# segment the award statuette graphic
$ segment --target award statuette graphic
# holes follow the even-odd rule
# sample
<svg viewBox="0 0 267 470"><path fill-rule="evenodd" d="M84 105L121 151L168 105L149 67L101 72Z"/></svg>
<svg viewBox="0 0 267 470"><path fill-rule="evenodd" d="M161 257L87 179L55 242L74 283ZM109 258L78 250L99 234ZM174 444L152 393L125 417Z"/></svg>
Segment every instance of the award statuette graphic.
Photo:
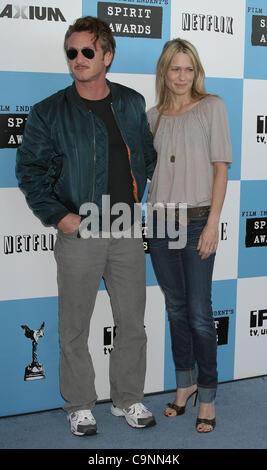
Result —
<svg viewBox="0 0 267 470"><path fill-rule="evenodd" d="M45 378L44 370L43 369L43 365L38 363L37 356L37 345L39 338L44 337L44 327L45 323L43 322L41 326L38 330L32 330L26 325L21 325L21 327L24 331L25 337L32 339L32 363L28 365L25 369L25 373L24 378L25 381L30 380L34 380L41 379Z"/></svg>

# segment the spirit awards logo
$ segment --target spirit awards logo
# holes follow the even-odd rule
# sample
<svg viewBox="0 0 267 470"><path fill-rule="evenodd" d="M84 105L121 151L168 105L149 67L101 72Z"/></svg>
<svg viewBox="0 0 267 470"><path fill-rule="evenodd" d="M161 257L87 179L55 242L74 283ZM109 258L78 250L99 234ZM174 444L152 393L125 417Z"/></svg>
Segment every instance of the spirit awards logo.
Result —
<svg viewBox="0 0 267 470"><path fill-rule="evenodd" d="M251 42L252 46L267 46L267 16L256 15L252 15L252 27Z"/></svg>
<svg viewBox="0 0 267 470"><path fill-rule="evenodd" d="M114 36L154 38L162 38L162 7L146 6L142 5L126 4L103 2L98 2L98 17L107 22L109 25Z"/></svg>
<svg viewBox="0 0 267 470"><path fill-rule="evenodd" d="M267 335L267 309L260 309L258 310L254 310L250 311L250 336L253 337L258 337L263 335Z"/></svg>
<svg viewBox="0 0 267 470"><path fill-rule="evenodd" d="M0 104L0 148L16 148L22 143L22 139L24 130L28 115L32 107L28 105L15 105L11 111L10 105Z"/></svg>
<svg viewBox="0 0 267 470"><path fill-rule="evenodd" d="M22 142L22 138L27 118L27 114L0 114L0 148L17 148Z"/></svg>
<svg viewBox="0 0 267 470"><path fill-rule="evenodd" d="M34 6L22 5L6 4L6 6L1 10L0 14L0 18L16 19L31 20L41 20L54 21L58 22L59 21L66 22L66 20L59 8L54 8L43 6Z"/></svg>
<svg viewBox="0 0 267 470"><path fill-rule="evenodd" d="M247 218L246 223L246 230L245 245L247 248L252 247L260 247L267 246L267 217L255 218L257 217L253 218Z"/></svg>
<svg viewBox="0 0 267 470"><path fill-rule="evenodd" d="M266 144L267 140L267 116L265 115L258 115L257 118L257 124L256 122L257 128L257 135L256 137L257 143L262 144Z"/></svg>
<svg viewBox="0 0 267 470"><path fill-rule="evenodd" d="M26 325L21 325L21 327L24 331L25 336L32 341L32 363L25 367L25 371L24 380L27 381L31 380L44 379L45 377L43 365L38 362L37 357L37 350L38 340L44 336L44 329L45 323L43 322L40 328L36 330L32 330Z"/></svg>
<svg viewBox="0 0 267 470"><path fill-rule="evenodd" d="M227 16L221 16L205 14L189 13L182 13L182 31L206 31L210 32L211 31L233 35L234 31L233 30L233 17Z"/></svg>

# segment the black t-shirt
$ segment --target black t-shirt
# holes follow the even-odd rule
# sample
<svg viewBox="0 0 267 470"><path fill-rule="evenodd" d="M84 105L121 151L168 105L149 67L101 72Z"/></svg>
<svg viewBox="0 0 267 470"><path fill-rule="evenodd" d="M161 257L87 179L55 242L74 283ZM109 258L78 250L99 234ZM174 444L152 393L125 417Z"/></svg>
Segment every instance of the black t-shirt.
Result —
<svg viewBox="0 0 267 470"><path fill-rule="evenodd" d="M110 195L110 204L111 208L116 203L127 203L129 206L133 215L134 200L133 191L133 180L131 174L128 152L120 130L116 122L111 106L112 98L110 93L106 98L99 100L91 100L83 99L87 106L91 111L102 119L107 129L108 135L109 166L108 173L108 181L107 194ZM117 217L111 216L111 222Z"/></svg>

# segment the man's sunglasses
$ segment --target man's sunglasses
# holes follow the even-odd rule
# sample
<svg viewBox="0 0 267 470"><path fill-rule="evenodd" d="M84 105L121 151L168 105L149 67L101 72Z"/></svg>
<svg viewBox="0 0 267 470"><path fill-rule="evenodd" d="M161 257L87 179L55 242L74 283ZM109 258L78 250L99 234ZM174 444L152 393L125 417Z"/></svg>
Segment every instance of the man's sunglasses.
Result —
<svg viewBox="0 0 267 470"><path fill-rule="evenodd" d="M86 57L88 59L93 59L95 54L93 49L88 48L83 48L81 51L85 58ZM66 54L69 60L72 60L76 58L78 54L78 52L76 49L72 48L71 48L66 51Z"/></svg>

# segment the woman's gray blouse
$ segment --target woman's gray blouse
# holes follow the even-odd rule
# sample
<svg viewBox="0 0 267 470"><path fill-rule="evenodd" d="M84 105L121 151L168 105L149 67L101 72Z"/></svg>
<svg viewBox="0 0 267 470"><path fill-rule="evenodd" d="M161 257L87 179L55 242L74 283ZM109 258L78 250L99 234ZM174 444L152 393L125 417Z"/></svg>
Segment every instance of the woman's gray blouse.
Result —
<svg viewBox="0 0 267 470"><path fill-rule="evenodd" d="M148 201L152 204L157 202L166 203L185 203L189 206L205 206L211 204L213 180L213 162L224 162L231 163L232 156L228 118L223 100L217 96L209 95L199 101L191 110L175 116L161 116L159 124L154 141L154 145L158 155L158 162L149 188ZM150 127L153 134L159 112L155 106L147 112Z"/></svg>

